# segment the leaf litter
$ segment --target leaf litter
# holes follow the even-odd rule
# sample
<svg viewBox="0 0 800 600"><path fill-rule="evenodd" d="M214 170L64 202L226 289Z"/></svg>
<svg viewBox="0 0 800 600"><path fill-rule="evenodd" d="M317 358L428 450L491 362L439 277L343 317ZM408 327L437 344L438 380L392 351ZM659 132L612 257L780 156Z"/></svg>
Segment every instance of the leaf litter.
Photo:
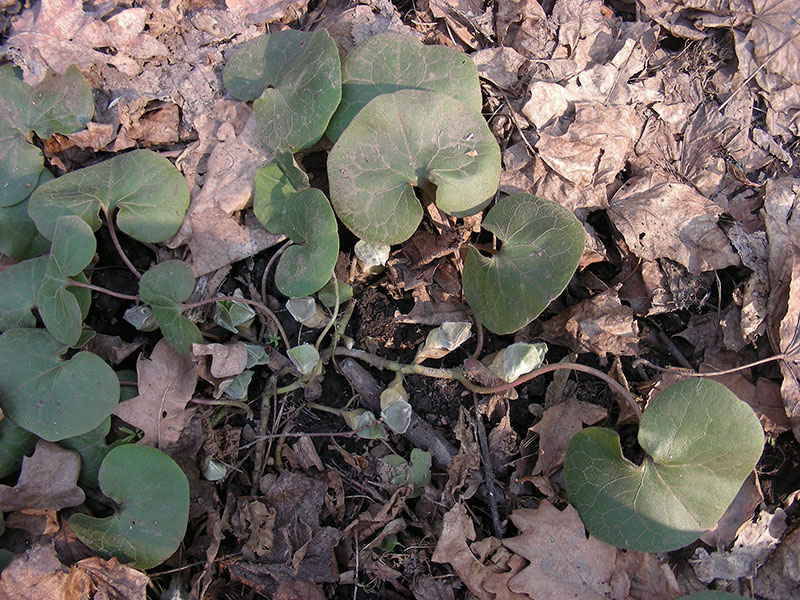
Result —
<svg viewBox="0 0 800 600"><path fill-rule="evenodd" d="M777 600L796 596L798 530L788 514L800 482L788 474L800 463L800 368L798 364L798 219L800 107L798 0L744 0L687 4L665 0L639 0L634 8L588 0L546 2L431 0L408 6L383 0L311 2L255 1L85 4L71 0L41 0L27 7L5 3L1 51L32 85L75 64L89 77L97 108L87 130L44 141L45 158L61 172L89 165L94 154L148 147L174 160L189 185L192 204L177 236L159 250L158 260L186 256L207 298L228 278L280 312L274 288L261 288L265 252L283 239L261 228L251 210L254 173L274 156L260 143L252 110L225 95L221 67L232 48L267 31L326 28L343 53L376 33L401 32L470 54L479 71L488 123L502 150L501 192L533 194L557 201L579 217L588 242L579 274L541 318L516 334L514 341L549 341L555 361L568 352L613 368L644 396L668 364L715 372L781 353L782 360L717 378L753 407L772 441L760 466L720 522L690 553L655 554L619 550L585 534L582 522L566 500L561 464L566 443L584 425L621 418L614 400L581 378L564 381L564 402L546 404L544 386L531 382L481 408L478 427L471 398L454 387L411 387L410 401L429 424L459 448L446 469L440 464L420 498L411 499L409 488L387 488L378 468L388 446L313 434L343 431L337 421L309 417L299 398L226 413L202 402L225 401L219 382L242 373L248 360L236 340L209 327L201 310L193 316L216 343L194 348L194 359L178 354L165 342L108 328L105 353L125 368L138 365L137 395L119 404L115 415L143 433L139 443L170 448L189 476L194 509L185 548L166 565L187 568L186 580L152 573L153 581L192 590L192 598L212 598L235 589L279 598L390 597L453 598L674 598L710 586ZM25 533L25 510L50 508L65 530L69 508L84 501L66 450L40 461L53 444L41 441L16 480L2 487L7 530L0 543L18 555L0 577L0 591L10 598L145 597L146 574L98 557L75 560L55 551L49 534ZM389 298L385 311L360 306L361 329L369 317L395 324L374 336L347 331L400 361L425 339L425 327L469 319L459 281L461 241L473 231L440 214L390 255L386 279L369 282ZM329 402L344 406L351 390L327 377L320 384ZM198 466L213 458L225 467L223 485L200 480ZM510 343L486 331L480 342L495 351ZM410 442L394 437L386 442L391 451L408 456ZM510 464L524 456L530 466L518 483ZM264 435L309 432L289 445ZM349 262L345 245L336 272L345 282ZM280 350L274 349L268 369L280 370ZM488 428L488 452L481 449L480 428ZM28 551L11 533L29 536ZM500 513L498 524L488 517L493 505ZM291 335L305 335L286 318ZM494 478L494 502L486 484Z"/></svg>

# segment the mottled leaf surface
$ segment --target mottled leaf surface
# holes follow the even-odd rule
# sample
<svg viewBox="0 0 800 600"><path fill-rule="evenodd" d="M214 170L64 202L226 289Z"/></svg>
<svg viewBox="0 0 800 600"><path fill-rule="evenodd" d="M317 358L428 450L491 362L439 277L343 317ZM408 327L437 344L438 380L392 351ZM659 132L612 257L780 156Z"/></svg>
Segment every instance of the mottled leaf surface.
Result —
<svg viewBox="0 0 800 600"><path fill-rule="evenodd" d="M305 297L317 292L329 281L335 265L339 249L338 229L334 214L325 195L317 189L308 189L293 194L287 201L282 219L287 236L296 244L288 248L281 257L275 271L275 282L278 289L285 295L291 297Z"/></svg>
<svg viewBox="0 0 800 600"><path fill-rule="evenodd" d="M52 239L57 219L64 215L78 215L96 231L102 223L100 210L111 214L116 210L116 225L125 233L139 241L154 243L163 241L173 236L180 226L189 204L189 190L181 173L165 158L149 150L135 150L79 170L73 171L39 186L30 198L29 213L39 231L48 239Z"/></svg>
<svg viewBox="0 0 800 600"><path fill-rule="evenodd" d="M17 78L11 64L0 66L0 207L10 206L18 203L30 195L38 181L43 167L43 157L41 151L30 143L30 132L35 131L40 138L47 139L57 132L67 134L82 130L93 114L94 104L92 91L82 74L74 67L69 67L63 75L50 74L33 88Z"/></svg>
<svg viewBox="0 0 800 600"><path fill-rule="evenodd" d="M152 308L153 314L164 336L177 351L183 354L190 354L192 343L202 343L202 336L197 326L182 314L180 303L185 301L194 290L195 280L190 267L182 261L172 260L157 265L144 273L140 281L139 294L142 300Z"/></svg>
<svg viewBox="0 0 800 600"><path fill-rule="evenodd" d="M311 145L322 136L341 98L341 69L338 51L334 42L325 29L312 32L288 30L256 38L240 45L228 57L223 74L226 89L232 96L245 101L255 100L254 109L263 143L275 152L295 152Z"/></svg>
<svg viewBox="0 0 800 600"><path fill-rule="evenodd" d="M74 293L68 289L70 278L79 274L86 268L93 258L96 248L96 241L90 227L80 217L68 215L60 218L56 225L44 275L36 297L36 302L40 316L51 335L60 342L70 346L76 345L81 334L82 322L85 315Z"/></svg>
<svg viewBox="0 0 800 600"><path fill-rule="evenodd" d="M79 352L66 361L60 356L67 348L41 329L13 329L0 336L0 373L4 374L0 381L0 407L18 425L48 441L55 441L83 434L97 427L111 414L119 399L119 382L113 370L100 357L88 352Z"/></svg>
<svg viewBox="0 0 800 600"><path fill-rule="evenodd" d="M342 66L342 99L333 116L326 132L328 138L335 142L356 114L371 100L379 95L405 89L421 89L440 92L463 102L477 113L481 111L482 99L477 69L470 57L463 53L444 46L426 46L412 36L393 33L385 33L370 37L348 53Z"/></svg>
<svg viewBox="0 0 800 600"><path fill-rule="evenodd" d="M434 196L437 206L446 213L458 217L474 214L487 205L497 189L500 170L500 151L494 137L479 112L444 94L423 90L403 90L376 97L357 114L331 151L328 160L331 200L337 215L358 237L371 242L394 244L409 239L422 218L422 207L414 192L415 186Z"/></svg>
<svg viewBox="0 0 800 600"><path fill-rule="evenodd" d="M257 171L254 179L253 200L253 210L258 220L271 234L285 234L285 228L283 222L283 213L288 198L296 192L309 187L308 176L299 167L291 154L280 154Z"/></svg>
<svg viewBox="0 0 800 600"><path fill-rule="evenodd" d="M564 466L568 496L590 533L608 543L625 548L647 552L662 552L682 547L696 540L702 532L715 524L736 495L742 483L754 467L761 454L764 438L760 424L752 409L721 384L706 379L681 381L668 387L654 397L641 419L638 440L646 455L641 465L633 464L623 456L618 435L614 431L600 428L588 428L575 435L568 446Z"/></svg>
<svg viewBox="0 0 800 600"><path fill-rule="evenodd" d="M119 509L110 517L96 518L83 514L74 514L68 522L80 539L92 549L107 553L139 569L152 568L167 559L180 545L186 530L189 505L189 487L187 478L178 465L168 456L155 448L133 445L124 445L111 450L105 458L100 469L99 480L101 491L118 505Z"/></svg>
<svg viewBox="0 0 800 600"><path fill-rule="evenodd" d="M463 286L468 303L485 326L495 333L504 334L517 331L534 319L563 291L578 266L584 245L584 232L580 223L571 212L556 203L525 194L517 194L502 199L489 211L482 224L485 229L493 233L503 243L499 253L491 257L485 257L473 247L469 248L463 272Z"/></svg>

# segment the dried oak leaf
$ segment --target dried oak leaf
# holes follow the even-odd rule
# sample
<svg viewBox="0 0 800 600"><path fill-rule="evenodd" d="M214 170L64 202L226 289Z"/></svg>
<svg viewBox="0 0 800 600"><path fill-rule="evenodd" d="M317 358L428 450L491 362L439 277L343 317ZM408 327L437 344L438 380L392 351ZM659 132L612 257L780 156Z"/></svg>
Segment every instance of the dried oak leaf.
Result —
<svg viewBox="0 0 800 600"><path fill-rule="evenodd" d="M113 414L144 431L144 436L140 443L161 448L169 446L177 442L182 431L191 418L195 411L185 408L194 391L197 379L198 367L190 357L179 354L163 339L157 343L149 359L141 355L137 361L138 387L139 394L135 397L120 403Z"/></svg>
<svg viewBox="0 0 800 600"><path fill-rule="evenodd" d="M114 558L107 560L97 557L90 557L80 561L73 567L73 571L83 572L88 577L92 585L92 599L97 600L145 600L149 578L146 574L121 564Z"/></svg>
<svg viewBox="0 0 800 600"><path fill-rule="evenodd" d="M617 192L609 203L608 214L612 222L624 237L626 243L633 253L645 260L668 258L685 266L691 274L739 265L740 261L728 238L717 223L722 211L716 204L699 194L687 185L670 181L660 182L658 177L641 176L631 179Z"/></svg>
<svg viewBox="0 0 800 600"><path fill-rule="evenodd" d="M470 549L469 543L476 538L474 527L463 506L459 503L445 514L442 532L431 560L441 563L449 563L471 592L480 600L529 600L529 596L512 591L508 586L508 582L523 566L524 562L515 557L507 566L506 572L495 572L480 562Z"/></svg>
<svg viewBox="0 0 800 600"><path fill-rule="evenodd" d="M89 596L90 584L82 573L69 570L61 564L51 543L38 542L23 553L16 556L2 572L0 579L0 598L7 600L83 600Z"/></svg>
<svg viewBox="0 0 800 600"><path fill-rule="evenodd" d="M211 364L209 368L209 372L212 377L222 379L229 377L233 377L239 374L246 368L248 355L246 346L242 343L238 342L227 344L220 344L216 343L204 344L192 344L192 356L197 359L201 357L211 356Z"/></svg>
<svg viewBox="0 0 800 600"><path fill-rule="evenodd" d="M780 325L780 350L785 357L781 362L781 370L783 377L781 392L785 409L796 438L800 441L800 247L794 246L791 281L789 289L788 305L786 313Z"/></svg>
<svg viewBox="0 0 800 600"><path fill-rule="evenodd" d="M543 501L537 510L519 509L511 513L511 519L521 534L515 537L503 540L503 544L512 551L528 560L530 564L509 580L509 587L512 591L529 596L534 599L577 598L584 600L606 600L611 590L610 582L615 570L617 549L593 537L586 537L583 524L576 510L571 505L561 512L548 502Z"/></svg>
<svg viewBox="0 0 800 600"><path fill-rule="evenodd" d="M607 416L607 410L601 406L581 401L573 397L545 410L540 421L530 428L539 435L539 442L538 459L533 471L533 475L542 474L548 477L562 467L567 446L572 437L582 429L584 425L593 425Z"/></svg>
<svg viewBox="0 0 800 600"><path fill-rule="evenodd" d="M32 457L23 457L21 472L17 483L13 488L0 484L0 511L11 511L29 509L58 509L80 505L85 499L84 492L76 485L80 469L80 457L77 452L60 448L58 445L39 439Z"/></svg>
<svg viewBox="0 0 800 600"><path fill-rule="evenodd" d="M681 597L682 593L676 578L665 557L660 557L656 554L628 551L619 553L616 562L616 572L612 580L616 590L621 585L625 594L616 597L623 597L627 600L671 600Z"/></svg>
<svg viewBox="0 0 800 600"><path fill-rule="evenodd" d="M800 0L753 0L754 18L746 40L752 41L756 61L768 71L782 76L794 84L800 84L800 23L797 18L800 13Z"/></svg>

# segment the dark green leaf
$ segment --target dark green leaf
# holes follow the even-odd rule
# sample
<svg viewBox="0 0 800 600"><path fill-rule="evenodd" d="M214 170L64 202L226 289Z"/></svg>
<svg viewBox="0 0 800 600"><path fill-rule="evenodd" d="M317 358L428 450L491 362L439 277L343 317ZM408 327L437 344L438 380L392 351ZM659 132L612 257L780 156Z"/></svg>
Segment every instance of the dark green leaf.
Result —
<svg viewBox="0 0 800 600"><path fill-rule="evenodd" d="M297 244L288 248L281 257L276 268L275 283L280 292L289 297L302 297L311 295L321 289L330 279L337 259L339 247L338 229L334 214L325 195L317 189L308 189L294 193L286 204L283 216L283 223L286 235Z"/></svg>
<svg viewBox="0 0 800 600"><path fill-rule="evenodd" d="M140 281L139 293L141 300L151 306L155 318L164 336L177 351L183 354L190 354L192 343L202 343L202 336L197 326L181 314L182 310L180 304L190 296L194 288L195 281L190 267L181 261L171 260L157 265L145 273Z"/></svg>
<svg viewBox="0 0 800 600"><path fill-rule="evenodd" d="M227 59L223 75L226 88L232 96L245 101L255 100L254 107L258 125L264 143L276 153L297 151L313 144L322 136L341 98L341 70L338 49L325 29L307 32L290 29L251 40L240 45Z"/></svg>
<svg viewBox="0 0 800 600"><path fill-rule="evenodd" d="M58 217L65 215L78 215L96 231L102 223L100 216L101 210L111 214L116 210L116 224L123 232L142 242L160 242L174 236L181 224L189 203L189 191L183 176L167 159L149 150L136 150L70 173L39 186L31 196L28 211L38 230L48 239L52 239Z"/></svg>
<svg viewBox="0 0 800 600"><path fill-rule="evenodd" d="M46 440L53 442L83 434L97 427L111 414L119 400L119 383L113 370L100 357L88 352L79 352L67 361L59 356L67 349L44 330L36 329L12 329L0 336L0 404L5 412L16 424Z"/></svg>
<svg viewBox="0 0 800 600"><path fill-rule="evenodd" d="M580 222L565 208L555 203L525 194L517 194L502 199L489 211L482 224L485 229L493 233L503 244L498 254L490 258L482 255L474 248L469 248L463 271L463 289L468 302L485 327L498 334L505 334L515 332L537 317L564 289L578 266L584 248L584 233Z"/></svg>
<svg viewBox="0 0 800 600"><path fill-rule="evenodd" d="M50 242L39 233L28 213L28 198L19 203L8 207L0 207L0 252L15 260L20 261L42 255L49 249ZM40 184L53 178L52 174L45 169L41 171Z"/></svg>
<svg viewBox="0 0 800 600"><path fill-rule="evenodd" d="M283 154L278 156L257 171L254 179L253 202L253 209L258 221L272 234L282 234L286 231L283 222L283 213L288 198L297 191L308 188L309 184L308 176L299 167L291 154Z"/></svg>
<svg viewBox="0 0 800 600"><path fill-rule="evenodd" d="M467 54L442 46L425 46L412 36L393 33L385 33L372 36L348 53L342 67L342 99L326 131L326 137L335 142L353 118L370 100L381 94L394 92L403 89L422 89L443 93L464 103L475 112L480 112L482 105L482 96L476 67Z"/></svg>
<svg viewBox="0 0 800 600"><path fill-rule="evenodd" d="M500 151L494 137L479 112L444 94L421 90L403 90L376 97L357 114L331 151L328 160L331 200L337 215L356 236L371 242L394 244L408 239L416 229L422 217L422 207L414 192L415 186L435 199L437 206L450 215L464 217L480 211L493 197L498 185L500 170Z"/></svg>
<svg viewBox="0 0 800 600"><path fill-rule="evenodd" d="M590 533L607 543L644 552L661 552L677 549L695 541L704 530L714 526L734 498L744 480L753 469L761 454L764 438L760 424L752 409L721 384L705 379L683 380L668 387L654 397L641 419L638 440L646 455L641 465L633 464L623 456L618 435L614 431L588 427L573 437L568 446L564 467L568 495Z"/></svg>
<svg viewBox="0 0 800 600"><path fill-rule="evenodd" d="M99 475L99 482L102 492L119 506L118 512L107 518L96 518L76 513L69 520L71 526L80 539L93 549L115 557L121 561L139 569L147 569L158 565L175 552L184 537L188 520L189 498L188 480L178 465L168 456L159 450L147 446L123 445L110 451L103 461Z"/></svg>
<svg viewBox="0 0 800 600"><path fill-rule="evenodd" d="M81 463L79 479L80 483L95 488L99 486L98 479L100 467L105 457L111 448L105 444L105 439L110 430L111 419L107 418L96 428L84 434L62 440L58 445L76 451L81 455Z"/></svg>
<svg viewBox="0 0 800 600"><path fill-rule="evenodd" d="M9 418L5 418L0 421L0 478L4 478L18 471L21 465L23 456L29 455L33 452L37 439L35 435L19 427Z"/></svg>

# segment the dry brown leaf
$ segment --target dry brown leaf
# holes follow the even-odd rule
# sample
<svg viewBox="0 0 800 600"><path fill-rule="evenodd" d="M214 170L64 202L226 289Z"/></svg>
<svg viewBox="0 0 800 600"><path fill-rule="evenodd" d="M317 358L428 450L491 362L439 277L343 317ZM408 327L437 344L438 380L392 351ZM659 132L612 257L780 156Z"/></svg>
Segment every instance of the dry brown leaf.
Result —
<svg viewBox="0 0 800 600"><path fill-rule="evenodd" d="M593 425L607 416L607 410L602 406L580 401L573 397L545 410L541 420L529 429L539 434L539 444L538 459L533 471L533 475L542 474L548 477L557 471L563 464L567 446L572 437L582 429L584 425Z"/></svg>
<svg viewBox="0 0 800 600"><path fill-rule="evenodd" d="M586 538L583 524L575 508L569 506L561 512L548 502L543 501L536 510L520 509L513 512L510 518L520 532L518 536L503 540L505 546L531 563L508 581L511 591L527 595L536 600L552 600L558 598L580 598L584 600L605 600L611 589L610 582L615 569L617 549L593 537Z"/></svg>
<svg viewBox="0 0 800 600"><path fill-rule="evenodd" d="M527 62L526 58L511 48L503 47L481 49L470 55L477 68L479 76L491 82L500 88L507 90L515 90L520 82L520 70Z"/></svg>
<svg viewBox="0 0 800 600"><path fill-rule="evenodd" d="M248 355L246 346L240 342L232 342L234 343L222 344L215 343L205 344L192 344L192 356L196 359L200 357L211 356L211 364L209 370L211 376L221 379L237 376L246 368Z"/></svg>
<svg viewBox="0 0 800 600"><path fill-rule="evenodd" d="M115 410L114 414L143 431L144 435L140 443L161 448L167 447L177 442L183 429L196 411L185 408L192 396L196 385L198 368L195 362L189 357L177 353L164 338L157 343L149 359L141 355L137 361L138 387L139 394L135 397L120 403Z"/></svg>
<svg viewBox="0 0 800 600"><path fill-rule="evenodd" d="M780 350L786 357L780 362L783 381L781 388L781 392L785 409L796 438L800 441L800 247L793 246L794 252L792 264L792 272L787 311L780 325Z"/></svg>
<svg viewBox="0 0 800 600"><path fill-rule="evenodd" d="M800 13L800 0L752 0L754 17L751 27L746 39L752 42L755 58L767 71L780 75L794 84L800 84Z"/></svg>
<svg viewBox="0 0 800 600"><path fill-rule="evenodd" d="M73 571L80 571L87 575L92 585L92 600L145 600L149 578L146 574L129 567L122 565L114 558L107 560L97 557L90 557L80 561L73 567Z"/></svg>
<svg viewBox="0 0 800 600"><path fill-rule="evenodd" d="M628 592L623 595L614 597L623 597L627 600L672 600L682 596L682 592L674 574L669 565L666 556L660 558L657 554L629 551L619 552L616 562L616 572L612 579L622 579L621 583Z"/></svg>
<svg viewBox="0 0 800 600"><path fill-rule="evenodd" d="M77 481L80 470L80 455L76 452L60 448L57 444L39 440L32 456L23 458L20 476L14 488L0 484L0 511L10 511L28 509L58 509L80 505L85 499L84 491L77 486Z"/></svg>
<svg viewBox="0 0 800 600"><path fill-rule="evenodd" d="M25 510L13 512L5 515L5 524L7 528L24 530L32 536L37 537L43 535L47 535L51 536L57 533L60 528L57 509L46 509L44 510Z"/></svg>
<svg viewBox="0 0 800 600"><path fill-rule="evenodd" d="M240 224L235 214L246 207L252 195L253 181L256 171L273 156L261 146L254 117L251 110L242 131L237 134L233 126L220 128L220 142L214 146L208 161L203 186L192 190L192 197L189 209L179 232L168 244L173 248L186 243L191 251L191 266L195 276L200 276L258 253L280 241L284 237L268 233L252 215L247 215L244 224Z"/></svg>
<svg viewBox="0 0 800 600"><path fill-rule="evenodd" d="M117 365L130 356L134 352L142 346L141 342L126 342L120 337L96 333L88 343L86 349L96 354L106 361L113 365Z"/></svg>
<svg viewBox="0 0 800 600"><path fill-rule="evenodd" d="M800 594L800 528L796 528L781 543L763 567L759 571L753 582L753 588L756 594L770 600L795 600Z"/></svg>
<svg viewBox="0 0 800 600"><path fill-rule="evenodd" d="M577 304L552 319L542 323L544 331L541 338L547 341L566 346L575 352L581 353L592 352L604 357L608 354L619 356L639 355L639 331L631 308L622 304L615 289L610 289Z"/></svg>
<svg viewBox="0 0 800 600"><path fill-rule="evenodd" d="M462 504L458 503L444 515L443 528L431 560L436 562L449 564L473 594L480 600L530 600L527 595L512 592L508 587L508 580L523 566L517 561L508 565L510 569L503 572L494 572L478 560L470 549L468 542L475 540L475 532L473 524Z"/></svg>
<svg viewBox="0 0 800 600"><path fill-rule="evenodd" d="M609 204L608 214L616 228L622 233L628 246L635 255L647 260L667 258L684 265L691 274L738 265L740 261L729 240L717 223L722 211L718 206L687 185L675 182L654 182L649 176L631 178L615 195Z"/></svg>
<svg viewBox="0 0 800 600"><path fill-rule="evenodd" d="M108 64L129 76L134 76L142 71L141 63L150 58L170 55L169 49L146 30L148 11L143 8L127 8L105 19L106 12L102 8L97 12L84 12L82 0L43 0L29 10L22 12L19 18L15 20L10 35L3 48L13 56L17 65L22 67L26 82L32 85L40 80L49 68L62 73L71 65L87 68L95 64ZM113 48L115 52L103 52L99 50Z"/></svg>
<svg viewBox="0 0 800 600"><path fill-rule="evenodd" d="M60 563L51 542L38 542L25 552L16 556L0 575L0 597L4 600L88 600L91 587L87 577L81 571L71 571Z"/></svg>
<svg viewBox="0 0 800 600"><path fill-rule="evenodd" d="M283 19L285 15L289 15L302 14L308 4L308 0L225 0L225 5L230 13L240 18L245 18L248 22L255 23L268 23Z"/></svg>

